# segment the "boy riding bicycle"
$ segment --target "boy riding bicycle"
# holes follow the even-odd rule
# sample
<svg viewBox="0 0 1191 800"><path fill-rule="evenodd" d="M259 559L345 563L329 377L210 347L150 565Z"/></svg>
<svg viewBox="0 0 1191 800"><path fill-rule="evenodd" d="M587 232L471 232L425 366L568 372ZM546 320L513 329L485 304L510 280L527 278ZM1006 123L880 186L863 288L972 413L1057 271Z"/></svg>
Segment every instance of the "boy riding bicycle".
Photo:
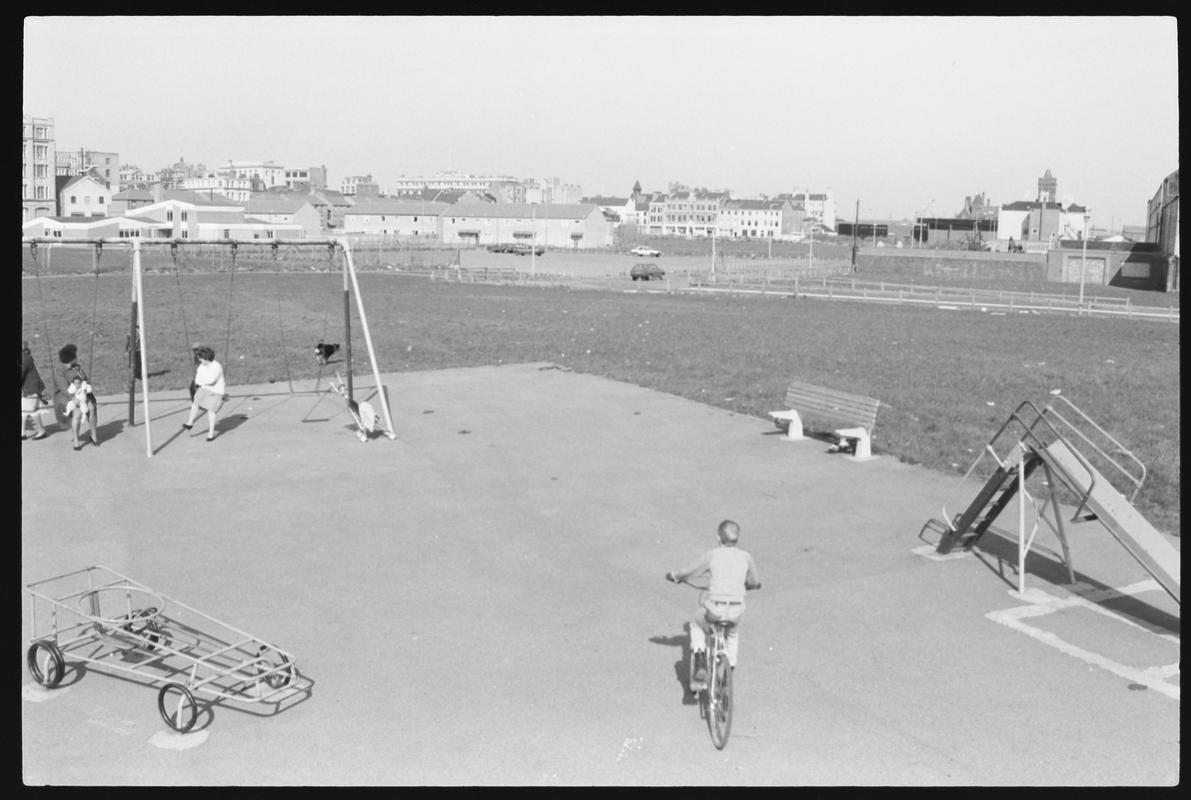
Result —
<svg viewBox="0 0 1191 800"><path fill-rule="evenodd" d="M730 665L735 669L738 649L739 623L745 609L744 598L747 590L761 589L761 582L752 555L737 546L740 534L739 524L725 519L717 528L718 546L709 550L686 568L677 572L667 572L666 579L676 583L685 581L693 576L705 573L710 575L709 585L699 610L689 624L691 653L696 665L694 681L702 684L707 680L706 637L715 621L728 621L726 648Z"/></svg>

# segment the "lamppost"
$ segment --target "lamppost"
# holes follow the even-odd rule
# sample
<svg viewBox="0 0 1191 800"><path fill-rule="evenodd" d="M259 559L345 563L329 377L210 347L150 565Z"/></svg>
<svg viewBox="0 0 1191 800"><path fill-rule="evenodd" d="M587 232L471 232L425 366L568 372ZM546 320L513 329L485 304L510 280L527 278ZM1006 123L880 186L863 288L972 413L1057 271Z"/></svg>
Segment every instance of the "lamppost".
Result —
<svg viewBox="0 0 1191 800"><path fill-rule="evenodd" d="M1086 270L1086 263L1087 243L1089 231L1089 224L1090 214L1086 209L1083 215L1084 223L1082 237L1082 251L1080 277L1078 308L1082 310L1084 299L1084 286Z"/></svg>

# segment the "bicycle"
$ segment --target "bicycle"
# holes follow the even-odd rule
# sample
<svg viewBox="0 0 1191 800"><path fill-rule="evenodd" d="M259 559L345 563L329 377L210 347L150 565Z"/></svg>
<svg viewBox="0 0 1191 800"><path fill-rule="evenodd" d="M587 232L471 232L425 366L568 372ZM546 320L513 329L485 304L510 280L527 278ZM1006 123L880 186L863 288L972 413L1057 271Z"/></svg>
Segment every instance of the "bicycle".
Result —
<svg viewBox="0 0 1191 800"><path fill-rule="evenodd" d="M730 663L727 651L727 630L737 623L733 620L716 620L711 622L712 632L706 652L708 678L705 684L698 683L695 678L697 666L696 654L691 652L688 685L692 693L697 695L701 718L706 720L714 747L721 750L726 746L731 730L734 709L733 694L733 668ZM684 583L700 591L699 606L703 606L708 594L708 587L685 581L677 581L668 572L667 579L677 583Z"/></svg>

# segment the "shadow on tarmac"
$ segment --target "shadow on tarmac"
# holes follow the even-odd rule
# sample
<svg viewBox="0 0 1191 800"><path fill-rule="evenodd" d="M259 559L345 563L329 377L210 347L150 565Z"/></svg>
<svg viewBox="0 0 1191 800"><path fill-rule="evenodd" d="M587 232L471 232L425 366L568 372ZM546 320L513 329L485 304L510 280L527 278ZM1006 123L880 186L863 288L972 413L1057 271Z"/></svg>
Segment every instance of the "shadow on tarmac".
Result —
<svg viewBox="0 0 1191 800"><path fill-rule="evenodd" d="M1132 595L1111 593L1113 588L1075 570L1074 575L1083 595L1086 586L1093 592L1103 591L1110 596L1100 600L1093 600L1096 604L1132 619L1140 625L1156 633L1180 634L1180 618L1155 607ZM1016 539L1009 539L991 527L972 552L988 569L996 574L1010 587L1017 589L1017 575L1018 544ZM1059 559L1032 549L1027 555L1024 568L1029 575L1054 585L1070 587L1066 565Z"/></svg>

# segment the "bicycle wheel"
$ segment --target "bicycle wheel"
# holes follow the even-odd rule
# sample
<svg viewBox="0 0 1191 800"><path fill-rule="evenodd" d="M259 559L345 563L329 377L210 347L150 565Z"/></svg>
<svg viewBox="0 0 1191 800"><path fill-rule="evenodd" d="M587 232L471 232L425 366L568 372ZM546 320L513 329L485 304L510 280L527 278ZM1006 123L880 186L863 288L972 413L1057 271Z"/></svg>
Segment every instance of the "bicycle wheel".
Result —
<svg viewBox="0 0 1191 800"><path fill-rule="evenodd" d="M162 719L173 729L181 733L187 733L193 728L198 716L197 704L193 695L186 687L178 683L171 682L163 686L158 695L158 706Z"/></svg>
<svg viewBox="0 0 1191 800"><path fill-rule="evenodd" d="M55 688L60 682L64 675L64 659L60 650L55 643L49 640L38 640L31 645L27 653L27 667L35 681L46 688Z"/></svg>
<svg viewBox="0 0 1191 800"><path fill-rule="evenodd" d="M727 743L731 730L733 711L733 688L732 684L733 672L725 652L719 652L716 657L714 672L711 685L708 692L710 699L708 706L708 723L713 743L717 749L723 749Z"/></svg>

